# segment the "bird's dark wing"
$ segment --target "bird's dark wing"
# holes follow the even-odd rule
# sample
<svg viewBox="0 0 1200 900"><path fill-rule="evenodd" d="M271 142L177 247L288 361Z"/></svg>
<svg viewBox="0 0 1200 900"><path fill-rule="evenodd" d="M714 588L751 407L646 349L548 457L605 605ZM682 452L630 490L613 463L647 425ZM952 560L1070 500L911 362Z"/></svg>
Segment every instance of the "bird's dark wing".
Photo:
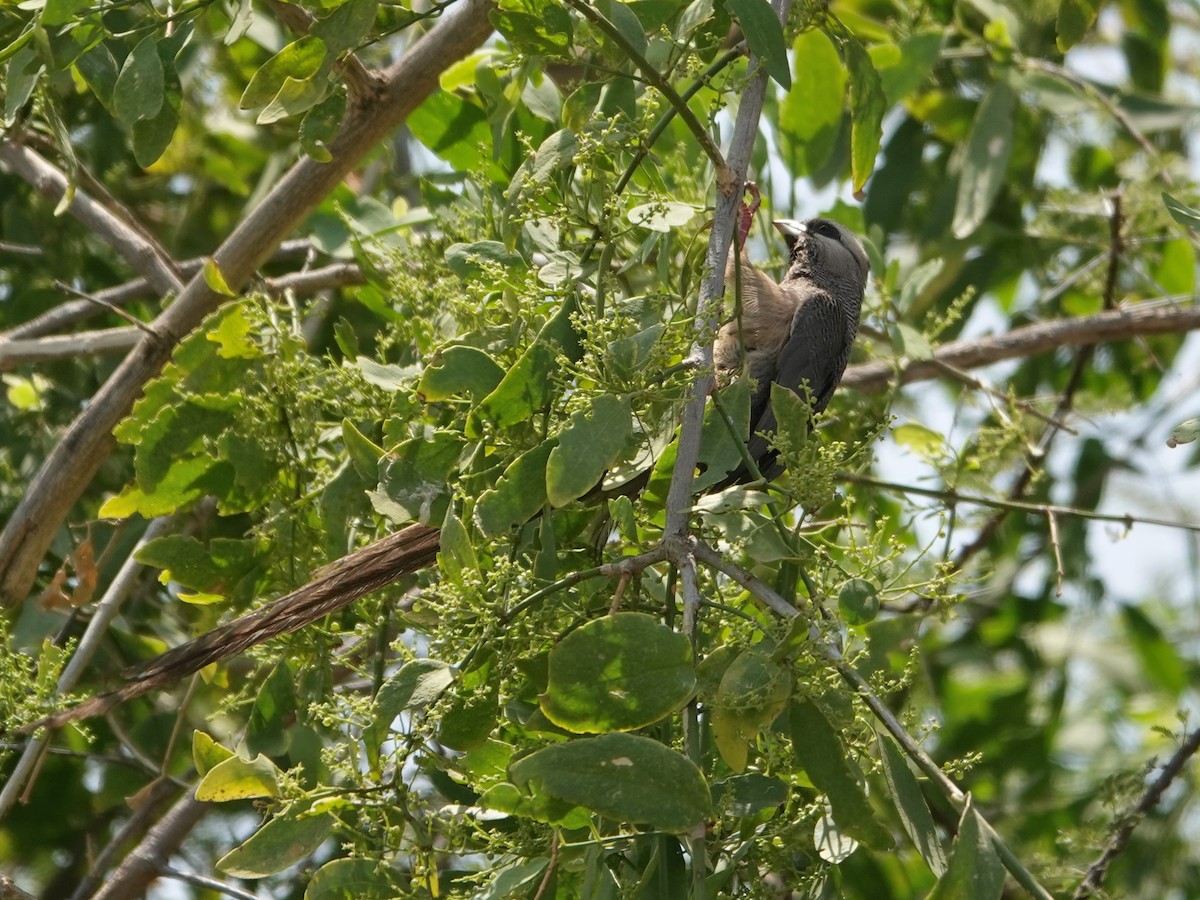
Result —
<svg viewBox="0 0 1200 900"><path fill-rule="evenodd" d="M790 335L776 358L774 381L804 397L806 385L814 414L824 410L841 378L847 358L847 321L836 299L824 291L809 290L799 303L793 316ZM763 475L770 479L782 470L762 433L773 433L778 428L775 413L769 401L769 383L764 403L756 404L760 410L756 416L752 409L751 436L748 445L750 454L759 464Z"/></svg>

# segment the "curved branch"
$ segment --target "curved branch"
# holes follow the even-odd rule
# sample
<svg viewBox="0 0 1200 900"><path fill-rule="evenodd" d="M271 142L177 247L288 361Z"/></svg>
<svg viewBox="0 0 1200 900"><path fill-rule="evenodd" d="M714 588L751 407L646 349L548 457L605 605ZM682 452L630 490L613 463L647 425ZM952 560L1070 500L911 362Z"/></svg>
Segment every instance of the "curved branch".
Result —
<svg viewBox="0 0 1200 900"><path fill-rule="evenodd" d="M0 159L15 173L30 184L40 193L59 203L72 190L67 210L90 230L111 245L132 268L146 277L156 290L163 294L180 292L184 288L173 262L165 252L122 219L82 190L74 189L66 175L32 149L9 138L0 139Z"/></svg>
<svg viewBox="0 0 1200 900"><path fill-rule="evenodd" d="M488 15L494 5L488 0L465 0L463 9L426 33L401 59L384 71L379 89L368 98L354 98L342 128L330 146L331 160L321 164L307 157L296 163L261 203L251 210L213 255L227 285L239 291L282 241L372 148L437 89L441 70L478 47L492 31ZM39 470L18 507L0 535L0 605L10 607L22 602L29 592L42 559L60 524L114 447L111 432L138 398L146 381L160 372L176 345L225 299L197 275L151 326L159 337L144 336L73 423Z"/></svg>
<svg viewBox="0 0 1200 900"><path fill-rule="evenodd" d="M1014 329L1005 333L949 343L936 349L931 361L914 361L899 369L900 384L930 379L940 374L939 362L963 369L975 368L1006 360L1032 356L1066 346L1082 346L1140 336L1185 332L1200 328L1200 306L1174 307L1148 305L1107 311L1090 316L1043 322ZM890 362L874 362L849 366L840 384L867 392L875 392L887 388L897 376L896 367Z"/></svg>

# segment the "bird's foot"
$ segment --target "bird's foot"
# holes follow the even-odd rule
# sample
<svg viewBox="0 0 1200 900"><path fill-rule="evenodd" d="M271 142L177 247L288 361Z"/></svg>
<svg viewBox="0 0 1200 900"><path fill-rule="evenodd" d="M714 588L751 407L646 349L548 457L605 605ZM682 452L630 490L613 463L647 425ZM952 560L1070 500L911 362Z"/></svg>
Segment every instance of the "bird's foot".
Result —
<svg viewBox="0 0 1200 900"><path fill-rule="evenodd" d="M737 245L739 249L744 247L746 238L752 225L753 219L761 204L760 192L755 182L745 182L745 193L751 197L749 203L743 198L738 214Z"/></svg>

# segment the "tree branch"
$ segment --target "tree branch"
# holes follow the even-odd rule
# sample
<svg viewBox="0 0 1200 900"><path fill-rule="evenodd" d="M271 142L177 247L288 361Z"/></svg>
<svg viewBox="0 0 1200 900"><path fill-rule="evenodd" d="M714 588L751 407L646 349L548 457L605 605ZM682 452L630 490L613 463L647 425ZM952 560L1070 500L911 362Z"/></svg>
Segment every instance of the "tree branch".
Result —
<svg viewBox="0 0 1200 900"><path fill-rule="evenodd" d="M397 62L384 71L380 87L369 97L352 103L340 132L330 145L331 161L322 164L306 157L295 164L261 203L251 210L213 255L226 284L239 291L294 227L333 189L358 161L436 89L441 70L479 46L490 33L491 0L464 0L464 9L434 26ZM110 434L140 394L145 381L159 373L176 345L225 299L196 274L176 300L151 325L161 339L143 338L71 425L33 479L23 499L0 535L0 606L13 607L28 595L43 557L59 526L115 445Z"/></svg>
<svg viewBox="0 0 1200 900"><path fill-rule="evenodd" d="M1184 765L1200 750L1200 729L1195 729L1183 742L1146 789L1131 812L1121 820L1100 857L1090 865L1085 877L1073 895L1074 900L1083 900L1099 890L1111 862L1126 848L1135 828L1158 804L1166 790L1182 773Z"/></svg>
<svg viewBox="0 0 1200 900"><path fill-rule="evenodd" d="M963 369L975 368L1010 359L1029 357L1065 346L1083 346L1147 335L1178 333L1200 328L1200 306L1161 306L1148 303L1140 306L1107 311L1090 316L1056 320L1025 326L1000 334L945 344L935 350L931 361L913 361L899 370L899 383L904 384L934 378L939 374L939 362ZM897 378L896 366L890 362L873 362L850 366L840 384L866 392L882 391Z"/></svg>
<svg viewBox="0 0 1200 900"><path fill-rule="evenodd" d="M124 220L81 190L73 189L66 175L32 149L10 138L0 138L0 158L13 172L33 186L40 193L58 202L72 192L67 210L90 230L113 247L132 268L144 275L160 294L179 293L184 288L171 258L158 246L146 238Z"/></svg>

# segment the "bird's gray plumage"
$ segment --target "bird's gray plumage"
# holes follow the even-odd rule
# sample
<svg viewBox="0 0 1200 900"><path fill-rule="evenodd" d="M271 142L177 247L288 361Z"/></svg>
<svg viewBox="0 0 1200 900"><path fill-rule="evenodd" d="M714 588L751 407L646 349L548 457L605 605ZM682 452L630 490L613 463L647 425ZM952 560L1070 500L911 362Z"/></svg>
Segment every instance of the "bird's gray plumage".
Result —
<svg viewBox="0 0 1200 900"><path fill-rule="evenodd" d="M783 471L763 434L776 431L776 419L770 403L771 383L778 383L804 396L807 388L814 414L825 409L846 367L857 330L869 267L861 242L847 229L828 219L816 218L800 223L788 219L775 222L789 247L789 268L779 284L743 260L740 267L741 298L740 313L721 327L714 345L714 360L719 381L726 384L744 369L753 380L748 448L764 476L771 479ZM747 480L748 474L744 464L731 472L719 487ZM726 271L727 292L732 296L735 272L732 256Z"/></svg>

